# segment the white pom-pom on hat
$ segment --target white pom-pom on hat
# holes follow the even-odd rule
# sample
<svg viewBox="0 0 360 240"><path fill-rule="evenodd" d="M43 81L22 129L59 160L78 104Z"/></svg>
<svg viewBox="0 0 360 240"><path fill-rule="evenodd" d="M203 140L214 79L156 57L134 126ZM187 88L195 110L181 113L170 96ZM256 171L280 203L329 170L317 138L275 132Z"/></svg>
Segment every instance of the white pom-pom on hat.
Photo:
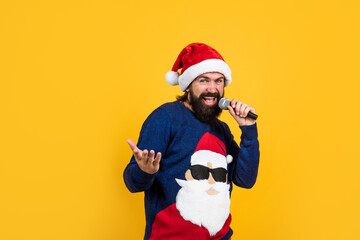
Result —
<svg viewBox="0 0 360 240"><path fill-rule="evenodd" d="M232 162L233 158L231 155L227 155L226 158L227 163L230 164Z"/></svg>
<svg viewBox="0 0 360 240"><path fill-rule="evenodd" d="M174 71L170 71L166 73L165 78L167 82L168 84L169 82L169 84L174 86L179 84L178 80L179 76L179 73Z"/></svg>

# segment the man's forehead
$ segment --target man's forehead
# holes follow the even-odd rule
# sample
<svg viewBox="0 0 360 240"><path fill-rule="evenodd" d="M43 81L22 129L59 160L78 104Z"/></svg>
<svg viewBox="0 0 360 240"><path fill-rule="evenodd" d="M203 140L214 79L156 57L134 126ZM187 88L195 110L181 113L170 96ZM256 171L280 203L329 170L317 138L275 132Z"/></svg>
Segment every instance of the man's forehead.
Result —
<svg viewBox="0 0 360 240"><path fill-rule="evenodd" d="M217 78L215 79L220 78L225 78L223 74L216 72L209 72L202 74L197 77L198 78Z"/></svg>

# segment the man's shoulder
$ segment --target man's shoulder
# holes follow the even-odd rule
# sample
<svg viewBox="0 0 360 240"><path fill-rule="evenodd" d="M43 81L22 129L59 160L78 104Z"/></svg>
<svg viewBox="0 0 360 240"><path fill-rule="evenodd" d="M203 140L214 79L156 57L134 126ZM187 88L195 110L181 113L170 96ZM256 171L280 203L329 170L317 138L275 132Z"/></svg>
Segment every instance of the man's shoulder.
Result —
<svg viewBox="0 0 360 240"><path fill-rule="evenodd" d="M182 114L184 110L185 106L184 108L183 104L178 101L174 101L172 102L168 102L161 105L157 108L154 110L152 114L161 113L163 113L169 115L178 114Z"/></svg>
<svg viewBox="0 0 360 240"><path fill-rule="evenodd" d="M174 102L168 102L163 104L156 109L161 109L167 111L172 111L177 110L182 107L180 106L182 105L181 103L177 101L172 101Z"/></svg>
<svg viewBox="0 0 360 240"><path fill-rule="evenodd" d="M148 119L150 119L156 116L156 118L167 118L174 114L175 113L179 112L179 108L180 109L182 104L180 102L176 101L172 102L168 102L161 105L152 111L150 115L149 114Z"/></svg>

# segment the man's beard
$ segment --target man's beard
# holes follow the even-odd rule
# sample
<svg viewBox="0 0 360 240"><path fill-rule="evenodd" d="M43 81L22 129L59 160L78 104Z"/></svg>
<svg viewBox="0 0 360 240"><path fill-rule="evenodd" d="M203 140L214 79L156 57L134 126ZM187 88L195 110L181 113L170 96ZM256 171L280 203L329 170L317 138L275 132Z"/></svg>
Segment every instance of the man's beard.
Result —
<svg viewBox="0 0 360 240"><path fill-rule="evenodd" d="M201 121L206 123L210 123L216 120L220 115L222 111L222 110L219 106L218 108L218 103L221 97L219 93L218 92L214 93L206 92L208 93L203 93L197 98L191 88L190 87L189 92L190 96L189 103L193 111L195 116ZM217 100L215 105L209 106L204 103L203 100L204 97L215 97Z"/></svg>
<svg viewBox="0 0 360 240"><path fill-rule="evenodd" d="M212 237L214 235L221 230L229 216L230 210L230 195L229 191L230 185L222 182L217 182L214 184L209 184L207 180L193 180L187 181L176 179L177 183L182 187L179 191L176 198L176 207L179 211L181 216L186 220L200 226L204 226L209 232ZM220 193L214 195L210 195L205 192L212 187Z"/></svg>

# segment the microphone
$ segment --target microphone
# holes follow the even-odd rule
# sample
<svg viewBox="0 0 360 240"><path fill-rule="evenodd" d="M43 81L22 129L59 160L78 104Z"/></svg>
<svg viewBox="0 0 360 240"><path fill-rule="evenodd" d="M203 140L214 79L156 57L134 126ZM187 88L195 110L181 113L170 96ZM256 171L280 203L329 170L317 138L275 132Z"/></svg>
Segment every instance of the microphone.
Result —
<svg viewBox="0 0 360 240"><path fill-rule="evenodd" d="M231 102L229 99L225 98L221 98L219 101L218 105L221 109L226 110L228 110L227 106L229 106ZM247 116L245 116L255 120L258 118L258 115L255 114L251 112L248 112Z"/></svg>

